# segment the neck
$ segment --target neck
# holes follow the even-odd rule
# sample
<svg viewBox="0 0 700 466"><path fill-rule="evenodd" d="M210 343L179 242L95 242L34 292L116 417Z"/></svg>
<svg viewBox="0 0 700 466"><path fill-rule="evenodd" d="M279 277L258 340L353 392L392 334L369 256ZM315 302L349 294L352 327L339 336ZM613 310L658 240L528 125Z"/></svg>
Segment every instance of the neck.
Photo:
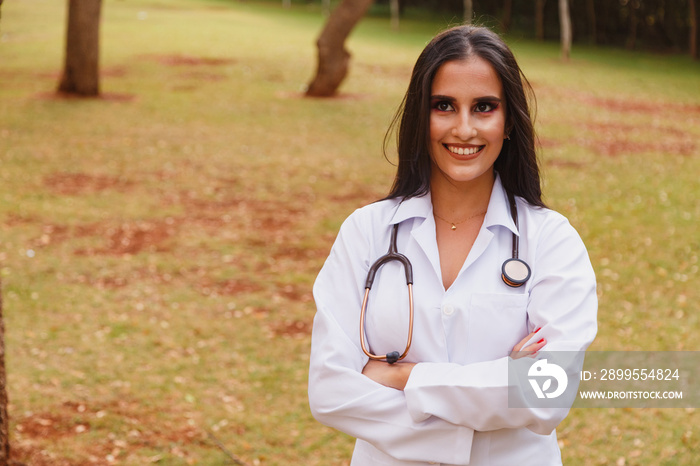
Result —
<svg viewBox="0 0 700 466"><path fill-rule="evenodd" d="M452 180L446 179L443 173L434 174L431 178L431 196L434 212L452 222L456 222L486 210L488 206L495 179L494 171L490 171L474 180L467 182L457 183Z"/></svg>

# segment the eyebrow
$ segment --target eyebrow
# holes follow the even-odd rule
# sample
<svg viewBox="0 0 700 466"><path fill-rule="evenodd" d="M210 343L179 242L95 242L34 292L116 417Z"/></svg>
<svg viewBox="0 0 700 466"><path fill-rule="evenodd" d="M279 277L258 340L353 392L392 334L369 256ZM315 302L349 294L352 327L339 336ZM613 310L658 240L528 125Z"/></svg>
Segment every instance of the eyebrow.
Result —
<svg viewBox="0 0 700 466"><path fill-rule="evenodd" d="M474 99L475 102L501 102L502 100L501 98L494 96L485 96ZM454 97L443 95L431 95L431 101L438 100L452 102L456 100Z"/></svg>

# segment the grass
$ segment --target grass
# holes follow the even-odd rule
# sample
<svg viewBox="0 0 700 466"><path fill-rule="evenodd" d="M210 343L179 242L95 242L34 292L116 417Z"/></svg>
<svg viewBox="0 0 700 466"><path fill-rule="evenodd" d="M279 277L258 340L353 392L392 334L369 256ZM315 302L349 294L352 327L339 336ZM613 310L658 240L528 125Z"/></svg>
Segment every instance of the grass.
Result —
<svg viewBox="0 0 700 466"><path fill-rule="evenodd" d="M309 291L342 220L357 207L385 194L394 168L381 156L381 139L406 86L413 60L441 22L405 20L397 34L379 14L365 19L351 36L352 70L342 89L344 98L323 101L298 98L315 67L314 41L324 21L318 6L296 5L287 11L277 4L182 0L105 1L102 28L102 101L52 99L61 66L65 5L47 0L19 0L3 5L0 35L0 273L3 290L13 452L27 464L229 464L229 459L211 436L248 464L347 464L353 440L313 421L307 409L306 388L310 323L315 309ZM557 46L513 39L512 44L538 95L538 120L547 203L570 218L586 243L599 280L600 333L591 350L700 350L697 223L700 216L700 65L684 58L576 47L571 64L559 63ZM691 409L575 409L558 429L565 464L694 464L700 447L697 412Z"/></svg>

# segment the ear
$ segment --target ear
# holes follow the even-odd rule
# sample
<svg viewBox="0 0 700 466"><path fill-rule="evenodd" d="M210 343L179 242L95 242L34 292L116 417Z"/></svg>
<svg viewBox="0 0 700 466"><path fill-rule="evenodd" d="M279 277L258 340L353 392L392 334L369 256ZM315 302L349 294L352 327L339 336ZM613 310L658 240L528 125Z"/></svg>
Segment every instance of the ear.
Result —
<svg viewBox="0 0 700 466"><path fill-rule="evenodd" d="M504 128L504 139L506 139L510 140L510 135L513 128L513 127L512 123L508 122L507 122Z"/></svg>

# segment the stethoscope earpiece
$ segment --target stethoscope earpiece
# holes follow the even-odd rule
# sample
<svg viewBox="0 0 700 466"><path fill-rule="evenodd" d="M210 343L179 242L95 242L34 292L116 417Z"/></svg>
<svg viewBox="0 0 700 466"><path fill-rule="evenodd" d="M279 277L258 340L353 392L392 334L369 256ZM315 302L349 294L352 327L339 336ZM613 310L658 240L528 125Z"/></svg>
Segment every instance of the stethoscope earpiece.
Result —
<svg viewBox="0 0 700 466"><path fill-rule="evenodd" d="M520 287L528 281L531 275L531 271L526 262L516 258L512 258L505 261L502 266L502 279L508 286L515 287Z"/></svg>

